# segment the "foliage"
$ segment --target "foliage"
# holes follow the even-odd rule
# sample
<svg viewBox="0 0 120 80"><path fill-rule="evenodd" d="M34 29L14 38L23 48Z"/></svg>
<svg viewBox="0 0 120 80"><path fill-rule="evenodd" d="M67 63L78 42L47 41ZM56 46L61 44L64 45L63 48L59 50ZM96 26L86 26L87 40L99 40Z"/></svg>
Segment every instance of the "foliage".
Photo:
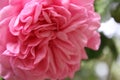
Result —
<svg viewBox="0 0 120 80"><path fill-rule="evenodd" d="M120 22L120 3L112 3L117 6L115 8L111 10L111 14L113 18L114 17L117 22Z"/></svg>
<svg viewBox="0 0 120 80"><path fill-rule="evenodd" d="M2 78L0 78L0 80L2 80Z"/></svg>
<svg viewBox="0 0 120 80"><path fill-rule="evenodd" d="M120 14L119 16L120 12L120 0L95 0L95 7L96 11L100 14L102 18L102 22L106 21L106 20L110 19L111 16L115 18L114 19L118 22L120 22Z"/></svg>

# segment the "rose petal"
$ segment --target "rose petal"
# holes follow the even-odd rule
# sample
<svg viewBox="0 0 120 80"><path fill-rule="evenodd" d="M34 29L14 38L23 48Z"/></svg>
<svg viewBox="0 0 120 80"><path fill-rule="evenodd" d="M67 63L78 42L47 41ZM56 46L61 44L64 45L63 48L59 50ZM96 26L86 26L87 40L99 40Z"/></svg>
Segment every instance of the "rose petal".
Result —
<svg viewBox="0 0 120 80"><path fill-rule="evenodd" d="M70 2L76 4L80 6L88 4L93 4L94 0L70 0Z"/></svg>
<svg viewBox="0 0 120 80"><path fill-rule="evenodd" d="M12 53L16 53L17 55L20 51L20 44L15 44L17 43L13 44L15 43L8 43L7 46L7 50L8 50Z"/></svg>
<svg viewBox="0 0 120 80"><path fill-rule="evenodd" d="M5 77L4 78L4 79L9 80L13 80L13 78L12 75L13 77L13 72L11 67L10 64L10 57L8 56L0 55L0 75ZM5 60L4 61L4 59L5 59Z"/></svg>
<svg viewBox="0 0 120 80"><path fill-rule="evenodd" d="M12 5L19 5L17 4L22 5L23 5L28 2L32 0L9 0L9 3Z"/></svg>
<svg viewBox="0 0 120 80"><path fill-rule="evenodd" d="M1 22L0 23L0 55L3 51L4 53L4 51L6 47L6 45L5 47L7 41L6 38L7 40L7 36L8 30L7 32L8 28L8 25L7 25L9 21L9 19L6 19Z"/></svg>
<svg viewBox="0 0 120 80"><path fill-rule="evenodd" d="M100 42L101 42L99 38L100 38L100 35L96 32L95 31L93 35L88 41L88 42L87 46L92 49L94 50L98 50L99 48ZM91 42L92 42L92 43L91 44Z"/></svg>
<svg viewBox="0 0 120 80"><path fill-rule="evenodd" d="M34 64L36 64L40 62L41 60L45 58L47 51L45 48L47 47L43 47L43 48L37 50L36 54L36 58L34 62Z"/></svg>
<svg viewBox="0 0 120 80"><path fill-rule="evenodd" d="M0 21L5 20L3 19L8 18L16 15L17 11L16 13L17 9L16 8L10 5L5 7L0 11ZM12 11L11 12L11 10L12 10ZM14 14L14 15L13 16L13 14Z"/></svg>
<svg viewBox="0 0 120 80"><path fill-rule="evenodd" d="M6 6L8 5L9 0L0 0L0 10Z"/></svg>

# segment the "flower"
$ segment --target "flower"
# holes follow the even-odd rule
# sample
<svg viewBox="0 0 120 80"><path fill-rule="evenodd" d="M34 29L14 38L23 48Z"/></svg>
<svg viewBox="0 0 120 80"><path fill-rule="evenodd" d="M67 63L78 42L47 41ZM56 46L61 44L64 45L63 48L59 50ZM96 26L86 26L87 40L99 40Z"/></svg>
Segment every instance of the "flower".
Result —
<svg viewBox="0 0 120 80"><path fill-rule="evenodd" d="M63 79L67 77L73 78L74 74L80 67L80 63L82 59L87 59L87 56L84 49L86 47L96 50L99 48L100 40L100 36L97 30L100 25L100 21L99 23L100 18L98 14L94 12L93 2L95 1L91 0L8 0L0 0L5 4L1 4L0 17L0 76L1 76L6 80L39 80L50 79L55 80L59 79L59 80Z"/></svg>

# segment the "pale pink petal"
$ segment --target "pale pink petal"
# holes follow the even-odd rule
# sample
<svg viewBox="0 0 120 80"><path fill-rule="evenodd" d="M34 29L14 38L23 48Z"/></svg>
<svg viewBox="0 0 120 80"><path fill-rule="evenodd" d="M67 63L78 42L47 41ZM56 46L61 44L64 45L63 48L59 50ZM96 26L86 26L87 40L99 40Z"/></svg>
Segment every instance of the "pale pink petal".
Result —
<svg viewBox="0 0 120 80"><path fill-rule="evenodd" d="M9 1L10 0L0 0L0 10L6 6L8 5Z"/></svg>
<svg viewBox="0 0 120 80"><path fill-rule="evenodd" d="M7 40L6 41L7 36L7 31L8 33L7 29L8 30L7 26L9 25L7 25L9 21L9 19L6 19L0 23L0 54L4 51L6 46L5 47Z"/></svg>
<svg viewBox="0 0 120 80"><path fill-rule="evenodd" d="M94 0L71 0L69 1L80 6L88 4L93 4Z"/></svg>
<svg viewBox="0 0 120 80"><path fill-rule="evenodd" d="M9 0L9 3L12 5L19 4L20 5L23 0Z"/></svg>
<svg viewBox="0 0 120 80"><path fill-rule="evenodd" d="M0 21L4 20L6 18L12 17L16 15L16 8L12 6L9 5L9 6L4 7L0 12ZM12 11L11 12L11 10L12 10ZM14 14L14 15L13 16L13 14Z"/></svg>
<svg viewBox="0 0 120 80"><path fill-rule="evenodd" d="M28 2L32 0L9 0L9 4L12 5L23 5Z"/></svg>
<svg viewBox="0 0 120 80"><path fill-rule="evenodd" d="M92 49L97 50L99 49L100 42L101 42L99 38L100 38L100 37L99 33L95 32L94 32L93 36L88 40L88 42L87 46ZM92 43L91 44L91 42L92 42Z"/></svg>

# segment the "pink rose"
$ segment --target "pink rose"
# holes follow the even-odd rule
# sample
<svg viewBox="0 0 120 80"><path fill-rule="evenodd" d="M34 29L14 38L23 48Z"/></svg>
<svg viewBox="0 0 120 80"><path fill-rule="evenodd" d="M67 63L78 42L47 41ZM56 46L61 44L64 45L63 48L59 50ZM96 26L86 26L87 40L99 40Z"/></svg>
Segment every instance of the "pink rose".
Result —
<svg viewBox="0 0 120 80"><path fill-rule="evenodd" d="M96 50L99 48L100 40L100 36L97 30L99 28L100 24L99 19L100 21L100 19L99 15L94 12L93 1L95 0L0 0L0 54L0 76L4 78L6 80L41 80L48 79L55 80L59 79L60 80L69 77L73 78L74 74L80 67L80 63L82 59L87 59L87 56L84 49L86 47Z"/></svg>

